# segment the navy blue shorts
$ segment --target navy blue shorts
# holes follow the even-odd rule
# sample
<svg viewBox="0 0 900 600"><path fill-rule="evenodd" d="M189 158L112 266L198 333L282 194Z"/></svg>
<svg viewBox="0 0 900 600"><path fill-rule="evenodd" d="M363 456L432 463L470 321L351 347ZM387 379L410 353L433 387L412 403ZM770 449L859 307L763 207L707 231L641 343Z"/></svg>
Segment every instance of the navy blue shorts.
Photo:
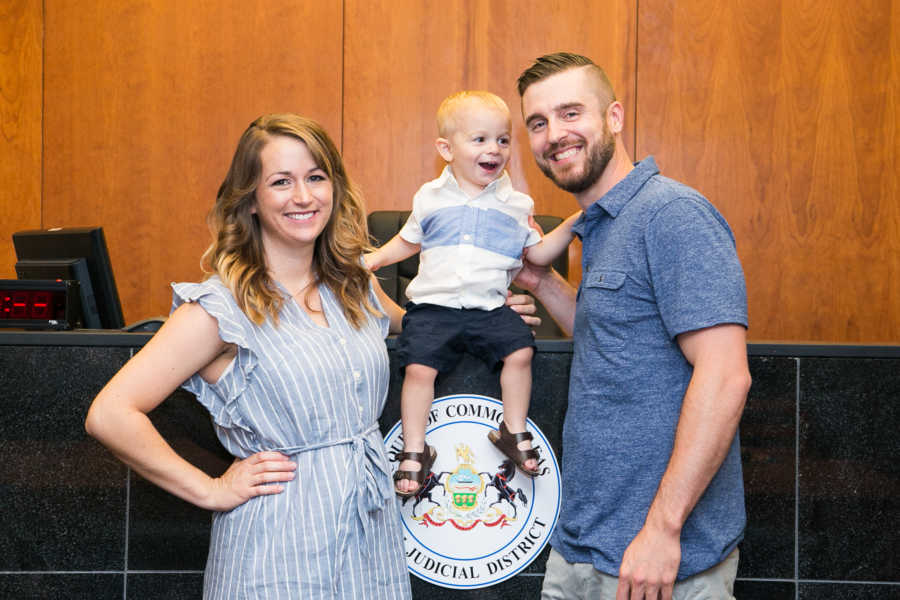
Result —
<svg viewBox="0 0 900 600"><path fill-rule="evenodd" d="M517 350L527 347L536 348L533 334L520 315L505 305L491 311L476 309L458 309L430 304L414 304L410 302L407 306L397 346L397 358L401 367L411 364L421 364L435 368L438 372L445 373L453 369L460 359L463 352L468 352L483 359L493 369L500 365L505 357Z"/></svg>

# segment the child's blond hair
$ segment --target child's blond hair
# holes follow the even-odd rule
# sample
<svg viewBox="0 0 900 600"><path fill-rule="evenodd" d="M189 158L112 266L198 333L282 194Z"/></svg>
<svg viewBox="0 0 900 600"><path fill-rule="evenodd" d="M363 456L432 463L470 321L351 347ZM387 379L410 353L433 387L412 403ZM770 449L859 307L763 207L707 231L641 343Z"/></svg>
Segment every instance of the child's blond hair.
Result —
<svg viewBox="0 0 900 600"><path fill-rule="evenodd" d="M455 93L444 99L437 110L437 124L439 136L447 139L457 126L455 118L461 109L473 103L477 103L483 106L496 109L509 114L508 106L502 98L490 92L479 90L464 90Z"/></svg>

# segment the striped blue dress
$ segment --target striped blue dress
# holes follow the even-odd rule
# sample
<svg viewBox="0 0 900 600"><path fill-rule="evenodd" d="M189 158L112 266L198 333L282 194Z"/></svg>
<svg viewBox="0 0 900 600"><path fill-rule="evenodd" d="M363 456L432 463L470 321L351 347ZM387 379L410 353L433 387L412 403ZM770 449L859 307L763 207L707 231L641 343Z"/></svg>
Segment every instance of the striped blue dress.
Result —
<svg viewBox="0 0 900 600"><path fill-rule="evenodd" d="M384 446L377 422L385 402L389 380L388 359L384 341L389 321L372 317L357 331L347 322L334 295L324 285L318 288L329 327L318 326L296 302L286 297L278 328L269 321L258 327L240 310L230 292L216 276L202 283L173 283L173 309L185 302L197 302L218 321L221 339L237 346L237 356L214 385L195 375L183 385L209 410L220 442L235 456L243 458L259 451L281 451L297 463L297 475L280 494L259 496L228 512L213 514L210 548L204 579L204 600L294 599L299 598L407 599L411 597L398 508Z"/></svg>

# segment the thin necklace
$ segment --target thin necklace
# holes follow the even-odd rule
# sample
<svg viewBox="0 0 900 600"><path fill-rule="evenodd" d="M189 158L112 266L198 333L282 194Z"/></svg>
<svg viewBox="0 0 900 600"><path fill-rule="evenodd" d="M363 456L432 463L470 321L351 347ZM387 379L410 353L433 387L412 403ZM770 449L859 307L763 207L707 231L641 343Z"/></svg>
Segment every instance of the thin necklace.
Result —
<svg viewBox="0 0 900 600"><path fill-rule="evenodd" d="M297 291L292 294L292 297L296 298L299 294L309 287L314 281L314 277L310 277Z"/></svg>
<svg viewBox="0 0 900 600"><path fill-rule="evenodd" d="M317 313L324 313L324 308L314 309L309 302L309 296L304 297L302 303L298 297L300 294L312 284L317 282L314 276L310 278L298 291L294 293L292 297L306 312Z"/></svg>
<svg viewBox="0 0 900 600"><path fill-rule="evenodd" d="M296 291L291 293L289 289L276 275L276 273L270 271L269 274L270 278L280 284L284 289L290 293L290 297L295 298L302 292L307 289L310 285L316 281L314 274L310 273L307 275L306 280Z"/></svg>

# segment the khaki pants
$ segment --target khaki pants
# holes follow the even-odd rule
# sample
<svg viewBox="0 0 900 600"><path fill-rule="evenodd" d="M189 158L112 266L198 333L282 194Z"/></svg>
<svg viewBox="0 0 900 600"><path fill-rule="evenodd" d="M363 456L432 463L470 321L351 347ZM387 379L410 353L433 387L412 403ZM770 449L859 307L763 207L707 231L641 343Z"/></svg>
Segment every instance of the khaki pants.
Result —
<svg viewBox="0 0 900 600"><path fill-rule="evenodd" d="M569 563L552 548L547 562L541 597L542 600L615 600L618 583L618 578L597 571L591 564L581 563ZM736 548L725 560L712 568L674 584L673 600L734 600L733 591L738 565L739 552Z"/></svg>

